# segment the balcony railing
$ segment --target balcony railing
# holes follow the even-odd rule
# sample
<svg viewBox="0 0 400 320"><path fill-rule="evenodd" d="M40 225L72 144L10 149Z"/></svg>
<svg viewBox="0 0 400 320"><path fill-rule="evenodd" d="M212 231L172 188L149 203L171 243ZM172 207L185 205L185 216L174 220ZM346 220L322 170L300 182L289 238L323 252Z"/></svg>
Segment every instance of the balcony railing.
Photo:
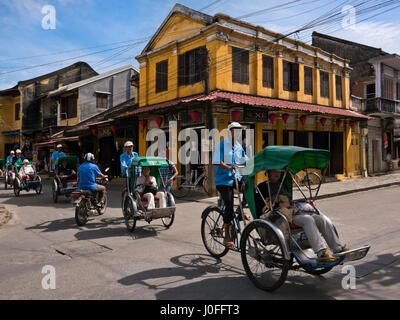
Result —
<svg viewBox="0 0 400 320"><path fill-rule="evenodd" d="M55 126L57 126L57 117L51 117L49 118L44 118L43 121L43 128Z"/></svg>
<svg viewBox="0 0 400 320"><path fill-rule="evenodd" d="M371 99L366 99L365 106L366 109L366 113L400 113L400 103L396 101L382 98L369 98Z"/></svg>

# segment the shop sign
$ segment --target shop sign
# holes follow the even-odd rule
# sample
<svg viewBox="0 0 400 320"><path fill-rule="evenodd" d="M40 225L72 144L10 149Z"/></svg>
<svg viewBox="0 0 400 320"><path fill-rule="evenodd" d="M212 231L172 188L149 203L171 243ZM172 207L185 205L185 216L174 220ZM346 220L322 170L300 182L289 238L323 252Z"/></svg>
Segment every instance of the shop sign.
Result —
<svg viewBox="0 0 400 320"><path fill-rule="evenodd" d="M166 113L164 116L165 119L164 124L167 125L171 121L176 121L181 124L184 123L189 122L189 119L188 114L186 110L182 110L184 111L178 111Z"/></svg>
<svg viewBox="0 0 400 320"><path fill-rule="evenodd" d="M112 132L109 126L105 127L98 127L97 130L98 131L97 135L98 139L100 139L104 137L107 137L112 136Z"/></svg>
<svg viewBox="0 0 400 320"><path fill-rule="evenodd" d="M268 116L268 112L267 110L255 109L250 109L246 108L244 114L244 122L263 122L268 123L269 121Z"/></svg>

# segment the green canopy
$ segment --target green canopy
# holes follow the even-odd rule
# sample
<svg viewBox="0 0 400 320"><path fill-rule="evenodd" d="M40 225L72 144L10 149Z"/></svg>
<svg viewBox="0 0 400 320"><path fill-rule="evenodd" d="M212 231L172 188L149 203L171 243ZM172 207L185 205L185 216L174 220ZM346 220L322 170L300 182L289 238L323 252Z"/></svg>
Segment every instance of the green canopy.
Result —
<svg viewBox="0 0 400 320"><path fill-rule="evenodd" d="M326 150L313 149L291 146L269 146L263 150L254 157L246 162L246 167L243 173L246 186L245 195L249 208L255 220L257 217L254 193L255 193L255 175L266 170L282 170L287 168L290 173L295 174L300 171L310 168L319 169L325 169L330 159L330 152ZM288 174L284 183L291 194L292 191L292 180L290 175Z"/></svg>
<svg viewBox="0 0 400 320"><path fill-rule="evenodd" d="M74 156L67 156L65 157L61 157L57 158L56 162L55 163L55 167L58 167L58 165L62 164L62 163L65 159L67 162L67 166L68 168L76 170L76 169L78 165L78 157Z"/></svg>
<svg viewBox="0 0 400 320"><path fill-rule="evenodd" d="M16 169L18 169L24 166L24 163L22 162L16 162L15 165ZM29 165L33 166L32 162L29 162Z"/></svg>
<svg viewBox="0 0 400 320"><path fill-rule="evenodd" d="M267 170L281 170L288 167L289 171L294 174L304 169L309 168L324 169L327 165L330 159L330 152L326 150L313 149L291 146L269 146L263 150L254 157L246 162L246 168L244 174L246 175L253 176L262 171Z"/></svg>
<svg viewBox="0 0 400 320"><path fill-rule="evenodd" d="M132 162L131 167L140 166L150 166L148 167L157 166L157 167L164 166L168 166L169 164L168 160L164 158L158 157L135 157Z"/></svg>

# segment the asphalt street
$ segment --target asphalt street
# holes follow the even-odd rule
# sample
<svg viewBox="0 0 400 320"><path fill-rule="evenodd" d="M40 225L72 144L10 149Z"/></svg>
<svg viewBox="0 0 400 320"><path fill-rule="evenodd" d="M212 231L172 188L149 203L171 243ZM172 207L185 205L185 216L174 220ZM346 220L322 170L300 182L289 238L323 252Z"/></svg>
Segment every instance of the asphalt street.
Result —
<svg viewBox="0 0 400 320"><path fill-rule="evenodd" d="M400 299L400 216L397 211L400 206L400 186L395 186L326 199L318 200L318 207L333 220L342 241L352 248L369 243L372 247L366 258L353 263L357 270L356 289L342 289L342 265L323 276L312 276L299 271L290 271L286 283L274 293L263 292L254 287L244 272L239 253L231 252L219 261L209 256L202 243L200 231L201 213L208 203L191 199L178 202L175 221L170 229L166 229L159 220L148 223L140 221L133 235L127 232L120 207L120 193L123 186L109 185L109 206L105 215L91 219L85 227L77 227L74 218L74 207L63 197L57 205L52 202L50 184L46 181L42 195L22 191L20 197L16 198L11 190L4 190L1 183L0 205L4 205L13 212L13 219L0 230L0 299L192 299L263 299L267 300L282 299ZM56 290L46 290L42 288L43 266L54 266L56 274Z"/></svg>

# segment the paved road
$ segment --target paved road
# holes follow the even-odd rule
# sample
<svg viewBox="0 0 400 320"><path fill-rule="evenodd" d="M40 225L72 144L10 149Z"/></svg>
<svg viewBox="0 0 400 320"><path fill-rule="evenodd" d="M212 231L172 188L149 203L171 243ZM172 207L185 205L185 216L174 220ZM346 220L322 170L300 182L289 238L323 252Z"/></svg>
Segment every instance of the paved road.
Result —
<svg viewBox="0 0 400 320"><path fill-rule="evenodd" d="M357 281L355 290L344 290L341 286L342 276L340 266L323 277L315 277L296 271L290 272L286 284L272 294L255 289L244 273L239 254L230 253L220 261L210 258L202 244L200 233L200 213L208 204L196 201L181 202L177 206L176 219L171 229L167 231L158 220L150 224L140 222L132 237L126 230L119 205L119 186L112 185L110 206L104 216L92 220L84 227L76 227L73 206L63 199L56 205L51 202L50 184L46 183L42 196L22 192L20 198L15 198L11 191L0 190L0 204L4 204L14 212L14 219L0 231L0 299L212 299L345 299L400 299L400 218L398 211L400 204L400 187L396 186L318 201L320 208L333 219L343 241L352 247L370 243L372 247L367 258L357 263ZM44 265L53 265L56 271L56 290L43 290L41 284L43 276L41 272ZM61 254L69 252L72 257Z"/></svg>

